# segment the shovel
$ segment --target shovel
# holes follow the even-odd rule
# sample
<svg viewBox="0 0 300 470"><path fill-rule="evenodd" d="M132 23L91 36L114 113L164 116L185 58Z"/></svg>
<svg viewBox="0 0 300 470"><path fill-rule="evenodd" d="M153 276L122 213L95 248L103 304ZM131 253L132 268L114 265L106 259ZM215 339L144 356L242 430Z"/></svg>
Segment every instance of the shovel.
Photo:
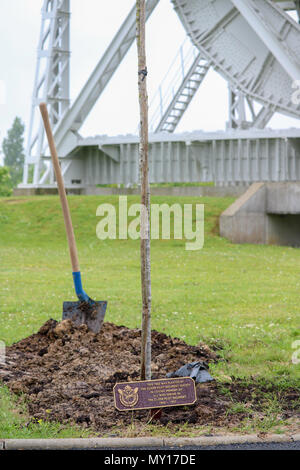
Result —
<svg viewBox="0 0 300 470"><path fill-rule="evenodd" d="M76 325L86 324L94 333L98 333L103 323L107 305L107 301L95 301L90 298L83 289L81 279L81 275L78 261L78 257L74 233L67 199L62 175L57 153L48 115L47 107L45 103L40 103L40 109L44 124L57 182L58 188L64 219L69 248L73 274L74 285L76 294L79 300L76 302L63 302L63 319L70 319Z"/></svg>

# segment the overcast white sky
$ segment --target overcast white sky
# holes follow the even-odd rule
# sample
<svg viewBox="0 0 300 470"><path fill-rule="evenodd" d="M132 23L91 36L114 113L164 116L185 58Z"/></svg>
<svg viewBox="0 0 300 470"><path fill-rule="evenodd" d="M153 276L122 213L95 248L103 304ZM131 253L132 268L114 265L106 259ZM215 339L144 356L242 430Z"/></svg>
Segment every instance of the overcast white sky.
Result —
<svg viewBox="0 0 300 470"><path fill-rule="evenodd" d="M5 136L15 117L20 115L27 128L29 119L31 99L36 62L36 55L41 19L40 11L44 0L0 0L0 144ZM118 28L134 4L135 0L71 0L72 15L71 22L71 100L75 98L87 79ZM136 78L136 48L134 44L80 131L85 136L100 134L114 135L119 134L134 133L137 127L138 117L137 83ZM183 28L173 8L170 0L161 0L147 24L147 40L149 101L169 67L170 63L186 36ZM224 129L228 111L227 83L215 72L210 71L178 127L177 131L191 131L196 129L211 130ZM297 121L277 114L271 121L271 126L276 128L295 126Z"/></svg>

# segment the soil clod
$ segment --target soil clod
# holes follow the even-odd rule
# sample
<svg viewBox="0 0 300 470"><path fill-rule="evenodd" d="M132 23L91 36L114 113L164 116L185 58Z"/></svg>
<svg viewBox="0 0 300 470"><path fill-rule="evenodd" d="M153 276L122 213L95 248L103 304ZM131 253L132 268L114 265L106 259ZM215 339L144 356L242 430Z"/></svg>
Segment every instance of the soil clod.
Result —
<svg viewBox="0 0 300 470"><path fill-rule="evenodd" d="M141 331L105 322L97 335L92 332L84 325L76 326L69 320L57 321L50 319L42 326L38 332L8 347L6 353L6 366L1 368L0 377L13 393L25 395L30 415L37 419L76 423L93 429L101 433L130 424L134 416L135 421L144 425L151 419L149 411L119 412L114 408L113 391L114 383L140 380L140 370ZM222 385L214 381L197 385L197 404L187 407L165 408L157 425L176 425L180 424L225 426L234 425L262 408L261 393L256 386L246 386L236 380L226 385L226 394ZM200 365L197 370L207 372L208 364L217 361L217 354L204 345L192 346L177 338L173 338L157 331L152 331L152 361L153 379L165 378L168 372L177 370L188 364ZM290 388L286 392L287 402L282 403L282 412L289 416L298 416L299 410L293 405L299 401L299 390ZM245 406L237 413L230 413L235 402L242 402Z"/></svg>

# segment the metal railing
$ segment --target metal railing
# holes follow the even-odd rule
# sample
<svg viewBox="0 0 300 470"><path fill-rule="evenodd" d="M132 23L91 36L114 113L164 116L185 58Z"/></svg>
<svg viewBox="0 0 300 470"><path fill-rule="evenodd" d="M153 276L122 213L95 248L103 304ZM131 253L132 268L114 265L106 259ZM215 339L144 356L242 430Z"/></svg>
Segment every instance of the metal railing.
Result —
<svg viewBox="0 0 300 470"><path fill-rule="evenodd" d="M185 78L196 57L199 53L198 49L190 42L189 38L186 38L182 45L180 47L161 83L154 95L149 105L149 131L154 133L158 125Z"/></svg>

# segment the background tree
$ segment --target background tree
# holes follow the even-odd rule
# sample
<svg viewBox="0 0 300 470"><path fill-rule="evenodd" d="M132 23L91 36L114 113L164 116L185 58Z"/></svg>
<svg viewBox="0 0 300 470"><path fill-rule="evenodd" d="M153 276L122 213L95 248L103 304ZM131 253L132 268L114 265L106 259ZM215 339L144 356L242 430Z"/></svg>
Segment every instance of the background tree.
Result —
<svg viewBox="0 0 300 470"><path fill-rule="evenodd" d="M3 197L10 196L12 192L11 185L11 178L8 167L2 166L0 166L0 196Z"/></svg>
<svg viewBox="0 0 300 470"><path fill-rule="evenodd" d="M25 127L20 118L16 117L10 130L8 130L7 137L3 139L2 148L4 156L4 165L8 167L11 177L11 184L14 188L22 179L23 167L25 155L23 146L24 142L24 133Z"/></svg>

